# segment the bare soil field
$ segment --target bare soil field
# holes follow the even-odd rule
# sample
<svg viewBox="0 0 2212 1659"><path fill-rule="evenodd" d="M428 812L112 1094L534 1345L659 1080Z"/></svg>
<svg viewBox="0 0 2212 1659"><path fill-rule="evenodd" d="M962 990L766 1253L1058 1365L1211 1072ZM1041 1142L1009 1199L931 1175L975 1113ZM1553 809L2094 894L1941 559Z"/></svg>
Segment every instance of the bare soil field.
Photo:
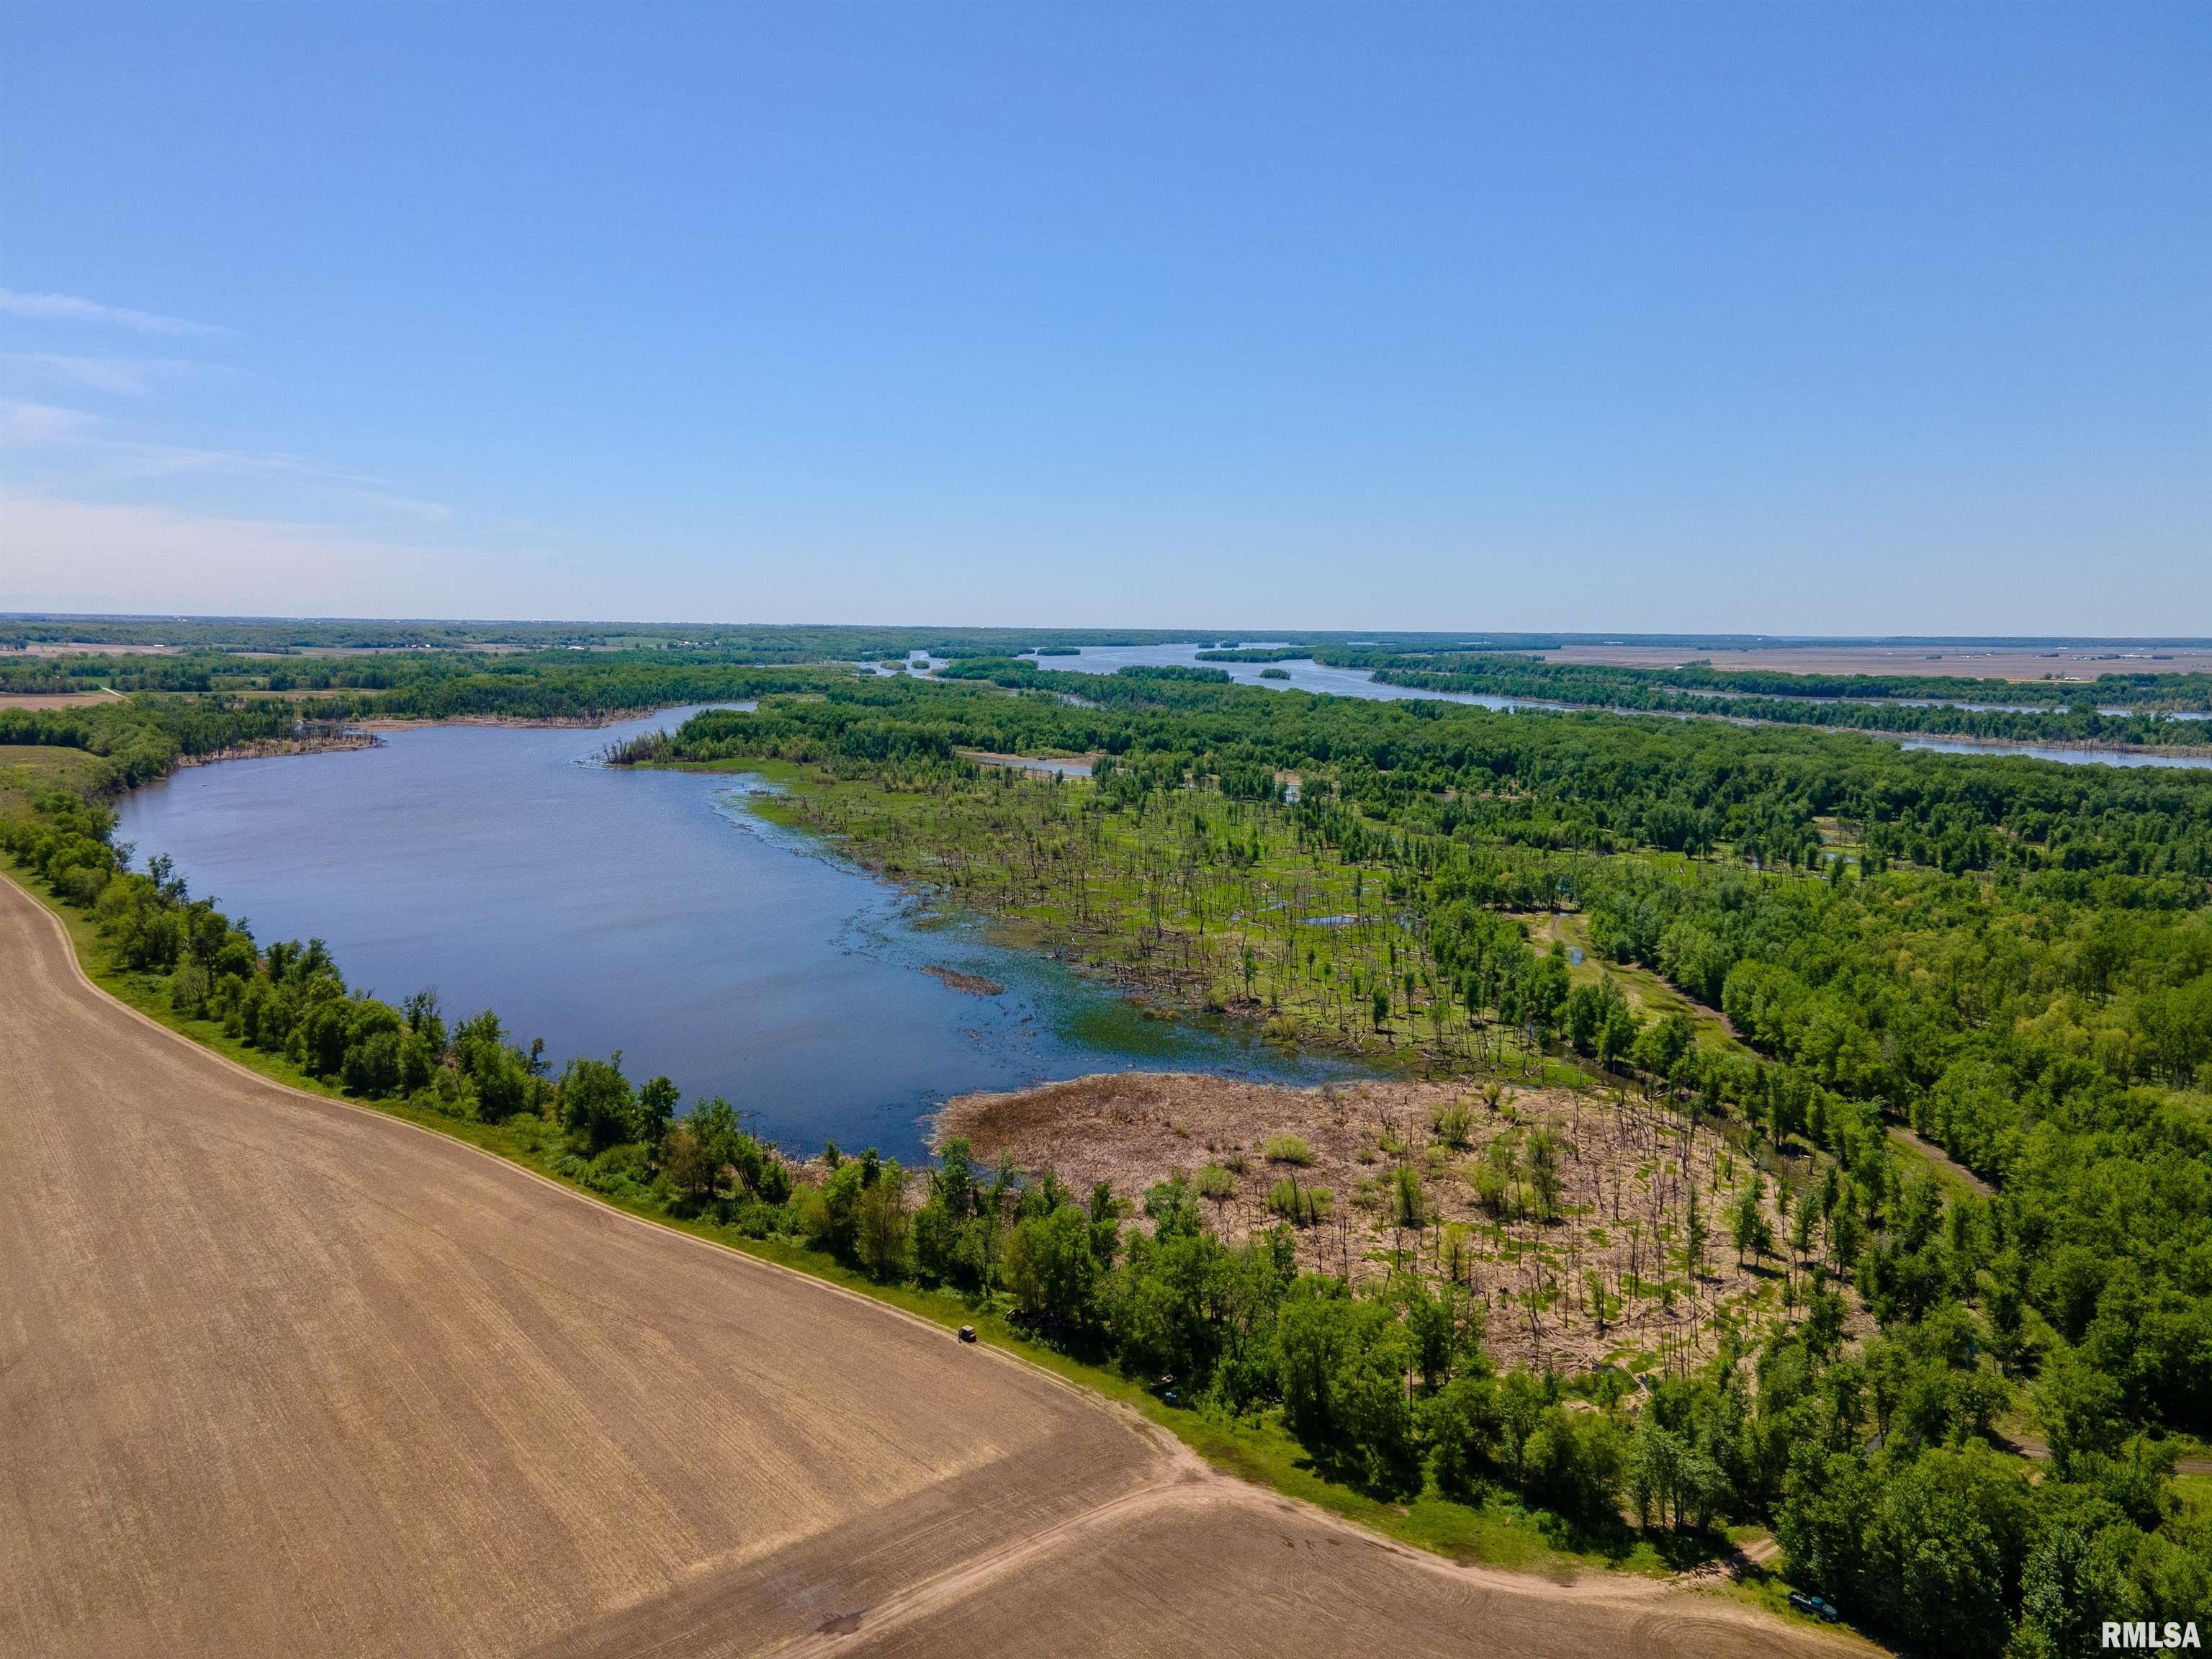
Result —
<svg viewBox="0 0 2212 1659"><path fill-rule="evenodd" d="M1759 669L1801 673L1852 673L1968 677L2021 680L2050 678L2089 680L2106 673L2138 672L2178 673L2212 672L2212 646L2118 647L2115 646L2016 647L1923 645L1869 646L1816 643L1735 649L1641 646L1575 645L1540 653L1552 662L1666 669L1704 659L1718 669Z"/></svg>
<svg viewBox="0 0 2212 1659"><path fill-rule="evenodd" d="M35 657L56 657L88 654L128 656L134 655L181 655L181 647L161 644L118 644L77 641L36 641L29 643L19 650L6 650L6 653Z"/></svg>
<svg viewBox="0 0 2212 1659"><path fill-rule="evenodd" d="M82 977L59 925L10 882L0 884L0 1653L11 1655L740 1654L766 1651L1344 1653L1791 1655L1845 1651L1841 1640L1657 1582L1596 1574L1569 1587L1426 1559L1201 1468L1157 1430L1041 1371L878 1304L611 1210L460 1143L368 1110L277 1087L126 1010Z"/></svg>
<svg viewBox="0 0 2212 1659"><path fill-rule="evenodd" d="M268 660L321 657L326 658L387 655L423 655L467 652L486 654L516 654L535 647L510 642L472 642L451 644L354 647L305 645L282 651L247 650L233 653L241 658ZM605 647L592 647L585 649L601 649Z"/></svg>
<svg viewBox="0 0 2212 1659"><path fill-rule="evenodd" d="M1042 775L1061 774L1070 777L1089 777L1102 755L1094 752L1066 757L1025 757L974 749L960 749L956 751L961 757L982 765L998 766Z"/></svg>
<svg viewBox="0 0 2212 1659"><path fill-rule="evenodd" d="M1302 1090L1189 1073L1109 1073L1009 1093L961 1096L938 1116L934 1140L966 1136L986 1164L1007 1153L1024 1170L1054 1169L1079 1194L1100 1179L1132 1195L1180 1171L1199 1182L1211 1224L1232 1241L1285 1219L1270 1200L1286 1182L1328 1193L1326 1215L1295 1231L1301 1265L1364 1282L1403 1268L1462 1284L1486 1304L1488 1350L1503 1363L1589 1364L1610 1358L1639 1369L1656 1359L1683 1368L1717 1345L1721 1322L1779 1312L1779 1262L1740 1267L1725 1241L1726 1190L1714 1191L1716 1170L1741 1180L1745 1167L1720 1137L1638 1102L1549 1090L1504 1088L1494 1108L1464 1083L1374 1082ZM1543 1220L1528 1173L1529 1141L1547 1128L1559 1138L1559 1193L1553 1217ZM1707 1237L1700 1272L1690 1273L1682 1235L1685 1167L1698 1185ZM1408 1229L1394 1212L1392 1181L1401 1163L1419 1170L1425 1226ZM1485 1209L1476 1184L1486 1166L1502 1170L1497 1209ZM1465 1114L1451 1145L1438 1131L1437 1114L1456 1106ZM1295 1136L1294 1158L1270 1157L1271 1142Z"/></svg>
<svg viewBox="0 0 2212 1659"><path fill-rule="evenodd" d="M122 694L104 690L69 693L31 692L13 693L0 691L0 709L16 708L31 710L58 709L120 701Z"/></svg>

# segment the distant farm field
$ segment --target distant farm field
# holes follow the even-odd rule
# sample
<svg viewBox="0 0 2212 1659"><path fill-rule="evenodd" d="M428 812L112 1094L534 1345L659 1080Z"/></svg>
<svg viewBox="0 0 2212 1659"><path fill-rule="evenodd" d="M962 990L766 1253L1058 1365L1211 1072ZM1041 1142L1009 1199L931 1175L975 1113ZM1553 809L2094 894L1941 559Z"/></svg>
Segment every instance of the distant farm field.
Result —
<svg viewBox="0 0 2212 1659"><path fill-rule="evenodd" d="M1760 670L1790 673L1952 676L2014 680L2065 679L2091 680L2110 673L2197 673L2212 672L2212 648L2200 645L2148 647L2075 642L2060 645L1860 644L1818 641L1738 649L1634 644L1574 644L1540 653L1553 663L1668 669L1692 660L1707 660L1720 670Z"/></svg>
<svg viewBox="0 0 2212 1659"><path fill-rule="evenodd" d="M104 703L118 700L120 694L102 690L72 692L0 692L0 709L57 709Z"/></svg>

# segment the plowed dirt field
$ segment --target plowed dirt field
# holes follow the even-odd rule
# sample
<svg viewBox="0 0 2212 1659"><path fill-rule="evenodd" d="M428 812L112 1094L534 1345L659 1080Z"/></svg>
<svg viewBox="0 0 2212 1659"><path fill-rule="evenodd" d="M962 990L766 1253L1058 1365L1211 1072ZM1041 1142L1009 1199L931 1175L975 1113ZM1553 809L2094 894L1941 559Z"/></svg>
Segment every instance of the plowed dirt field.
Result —
<svg viewBox="0 0 2212 1659"><path fill-rule="evenodd" d="M890 1653L1717 1655L1837 1653L1837 1642L1668 1585L1595 1574L1570 1587L1431 1560L1202 1468L1158 1431L1067 1384L860 1297L620 1214L459 1143L372 1112L275 1086L139 1017L85 981L55 920L0 879L0 1654L48 1656Z"/></svg>

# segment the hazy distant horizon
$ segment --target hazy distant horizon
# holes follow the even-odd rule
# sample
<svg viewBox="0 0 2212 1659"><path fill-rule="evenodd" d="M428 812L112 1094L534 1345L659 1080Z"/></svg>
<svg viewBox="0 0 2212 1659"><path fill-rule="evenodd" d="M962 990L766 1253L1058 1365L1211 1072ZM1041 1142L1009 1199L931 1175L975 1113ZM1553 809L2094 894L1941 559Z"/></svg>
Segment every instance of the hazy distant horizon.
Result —
<svg viewBox="0 0 2212 1659"><path fill-rule="evenodd" d="M1415 627L1346 628L1286 623L1267 626L1159 626L1064 620L1000 623L935 619L905 621L872 617L781 622L739 617L615 616L606 617L297 614L267 612L107 611L27 609L0 611L0 623L164 623L500 628L821 629L1111 635L1115 642L1176 643L1233 639L1251 644L1271 641L1357 643L1370 635L1382 641L1452 641L1522 649L1540 640L1567 645L1624 645L1728 647L1812 645L1911 647L2212 647L2212 635L2134 635L2033 634L1894 635L1678 630L1502 629Z"/></svg>

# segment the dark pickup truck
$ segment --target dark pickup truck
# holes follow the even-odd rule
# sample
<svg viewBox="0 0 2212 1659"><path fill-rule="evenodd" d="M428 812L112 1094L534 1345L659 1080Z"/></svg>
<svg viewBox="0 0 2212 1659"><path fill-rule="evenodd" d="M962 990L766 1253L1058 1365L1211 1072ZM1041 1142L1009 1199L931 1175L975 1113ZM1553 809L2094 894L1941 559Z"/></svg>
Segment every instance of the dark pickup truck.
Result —
<svg viewBox="0 0 2212 1659"><path fill-rule="evenodd" d="M1798 1610L1817 1617L1826 1622L1834 1623L1840 1621L1840 1613L1835 1607L1819 1597L1802 1591L1791 1591L1788 1598L1790 1605Z"/></svg>

